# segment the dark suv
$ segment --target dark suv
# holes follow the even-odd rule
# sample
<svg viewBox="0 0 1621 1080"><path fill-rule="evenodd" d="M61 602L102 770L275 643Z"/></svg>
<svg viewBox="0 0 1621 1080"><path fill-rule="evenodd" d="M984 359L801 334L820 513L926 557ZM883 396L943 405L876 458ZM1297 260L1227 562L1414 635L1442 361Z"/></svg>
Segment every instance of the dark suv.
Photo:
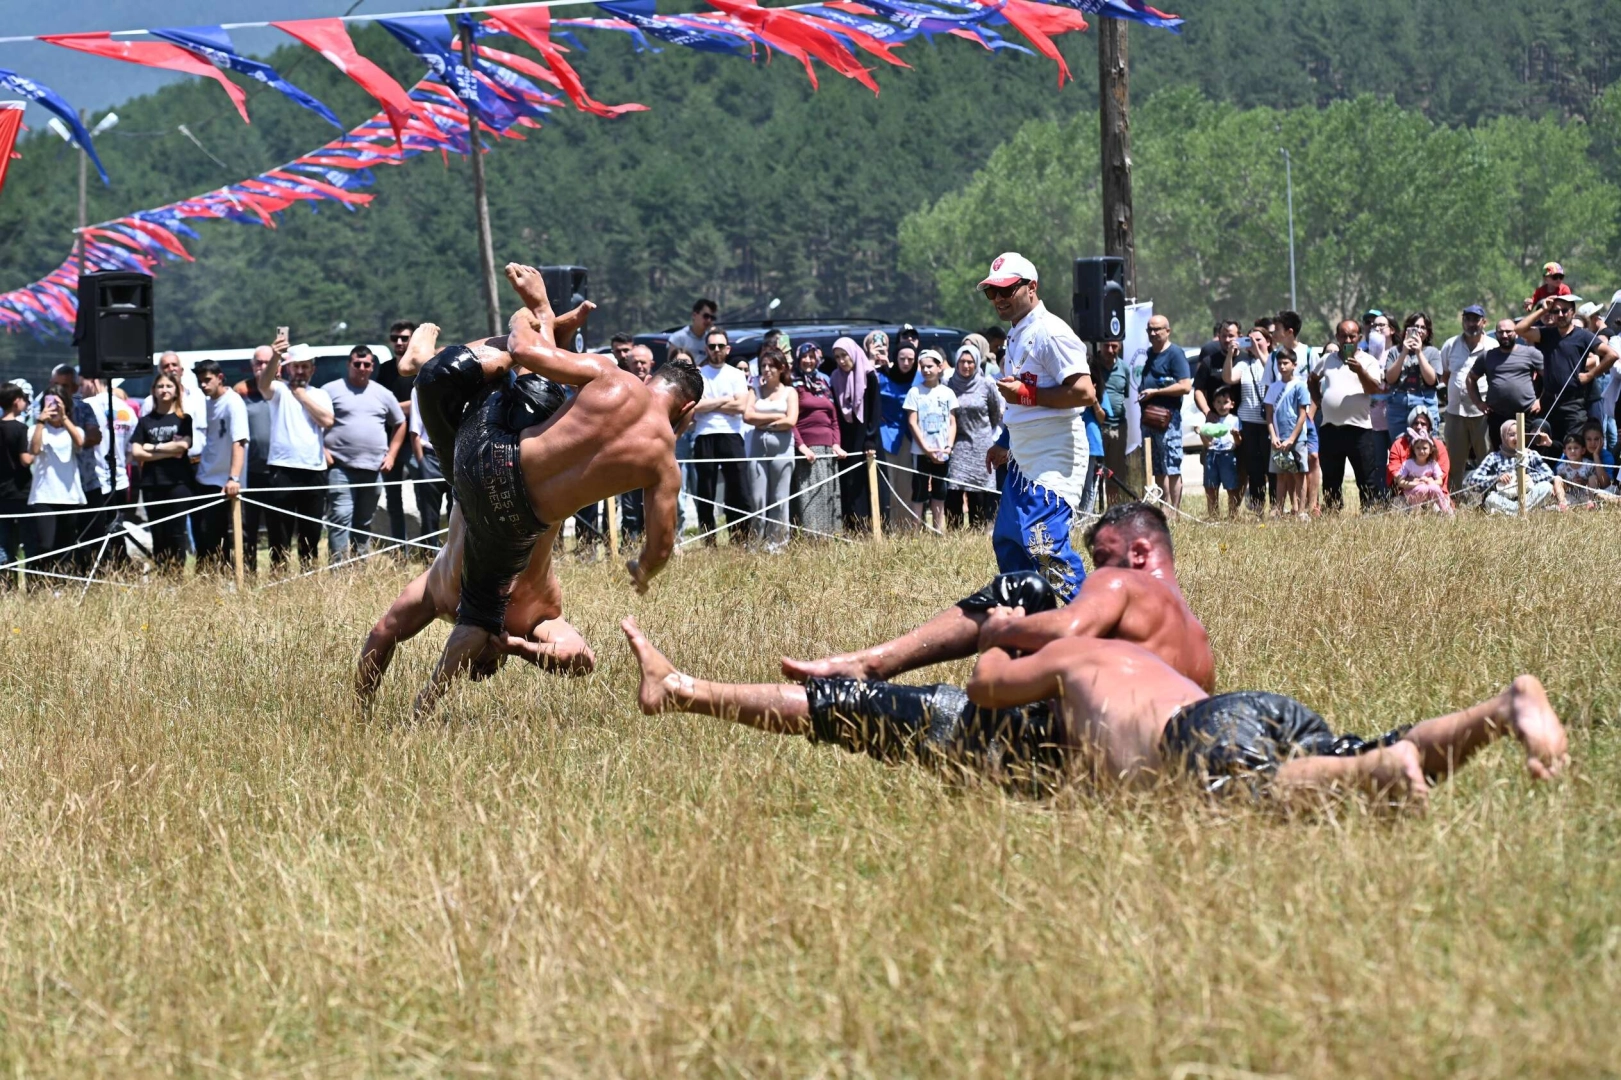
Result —
<svg viewBox="0 0 1621 1080"><path fill-rule="evenodd" d="M890 350L893 357L896 336L901 324L881 323L875 320L838 319L822 321L716 323L716 328L725 330L730 340L732 359L756 359L766 333L781 330L789 335L794 351L804 342L813 342L821 348L826 365L831 363L833 341L846 335L860 344L867 335L876 330L884 331L890 339ZM945 357L948 365L952 362L954 352L968 331L949 327L917 325L922 347L938 349ZM634 342L648 346L654 354L655 365L664 363L669 336L682 328L675 327L664 331L635 335ZM704 358L700 356L694 359L701 365Z"/></svg>

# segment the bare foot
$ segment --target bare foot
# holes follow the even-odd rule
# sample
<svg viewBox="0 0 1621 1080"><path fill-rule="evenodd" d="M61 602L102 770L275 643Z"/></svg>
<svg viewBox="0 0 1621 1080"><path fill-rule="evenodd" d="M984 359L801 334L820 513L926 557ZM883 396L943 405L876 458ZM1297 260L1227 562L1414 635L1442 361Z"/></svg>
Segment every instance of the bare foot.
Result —
<svg viewBox="0 0 1621 1080"><path fill-rule="evenodd" d="M441 331L439 325L429 322L425 322L418 325L412 333L407 349L400 359L398 365L399 374L403 377L414 374L437 352L437 339Z"/></svg>
<svg viewBox="0 0 1621 1080"><path fill-rule="evenodd" d="M1379 797L1393 799L1411 809L1422 811L1427 807L1430 786L1423 772L1421 753L1416 745L1402 739L1391 746L1372 752L1367 759L1367 778L1370 785Z"/></svg>
<svg viewBox="0 0 1621 1080"><path fill-rule="evenodd" d="M1528 674L1518 676L1509 687L1510 707L1515 734L1526 748L1528 769L1534 778L1544 780L1557 776L1569 763L1568 744L1566 732L1553 709L1542 685L1536 677Z"/></svg>
<svg viewBox="0 0 1621 1080"><path fill-rule="evenodd" d="M627 618L621 622L621 627L639 664L642 674L638 695L639 706L644 714L655 715L665 711L668 695L679 690L682 684L691 680L678 672L662 653L655 648L640 629L634 618Z"/></svg>
<svg viewBox="0 0 1621 1080"><path fill-rule="evenodd" d="M505 275L525 305L538 315L549 315L551 311L543 277L537 269L531 266L517 263L508 263L505 268Z"/></svg>
<svg viewBox="0 0 1621 1080"><path fill-rule="evenodd" d="M842 677L865 680L873 677L865 661L861 660L858 654L845 654L812 661L797 660L785 657L781 660L781 670L784 676L797 682L803 682L811 678Z"/></svg>

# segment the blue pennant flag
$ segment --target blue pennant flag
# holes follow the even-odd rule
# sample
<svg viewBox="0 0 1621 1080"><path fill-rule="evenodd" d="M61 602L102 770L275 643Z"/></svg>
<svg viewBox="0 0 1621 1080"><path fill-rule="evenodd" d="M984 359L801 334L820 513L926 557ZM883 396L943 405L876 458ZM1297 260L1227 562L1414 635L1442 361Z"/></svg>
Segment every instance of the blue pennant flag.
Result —
<svg viewBox="0 0 1621 1080"><path fill-rule="evenodd" d="M982 7L967 14L957 14L929 4L904 0L862 0L863 4L875 10L891 21L927 36L962 29L975 30L979 24L1001 18L997 7Z"/></svg>
<svg viewBox="0 0 1621 1080"><path fill-rule="evenodd" d="M90 136L72 106L49 88L7 69L0 68L0 90L17 93L54 113L72 132L78 145L85 151L104 183L110 187L110 180L93 146Z"/></svg>
<svg viewBox="0 0 1621 1080"><path fill-rule="evenodd" d="M724 33L712 33L696 29L656 14L654 0L599 0L598 7L612 15L663 41L704 52L736 54L748 51L738 38Z"/></svg>
<svg viewBox="0 0 1621 1080"><path fill-rule="evenodd" d="M380 24L423 61L430 69L460 100L474 108L482 121L498 129L504 129L516 119L516 113L491 90L483 86L455 53L449 23L441 16L412 16L403 18L379 20Z"/></svg>
<svg viewBox="0 0 1621 1080"><path fill-rule="evenodd" d="M285 80L270 66L237 53L227 32L220 26L199 26L182 28L152 29L149 33L179 46L199 56L220 70L233 71L248 76L281 93L297 104L313 112L340 129L345 127L332 111L321 102Z"/></svg>

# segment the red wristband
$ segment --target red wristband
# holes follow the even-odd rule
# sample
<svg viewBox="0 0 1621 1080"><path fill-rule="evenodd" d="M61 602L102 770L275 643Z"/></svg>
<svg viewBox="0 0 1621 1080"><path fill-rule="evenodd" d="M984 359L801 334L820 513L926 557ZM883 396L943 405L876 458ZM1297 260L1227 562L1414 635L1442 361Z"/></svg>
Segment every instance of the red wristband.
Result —
<svg viewBox="0 0 1621 1080"><path fill-rule="evenodd" d="M1035 388L1025 383L1021 382L1019 386L1018 397L1019 395L1019 404L1026 406L1036 406L1036 392Z"/></svg>

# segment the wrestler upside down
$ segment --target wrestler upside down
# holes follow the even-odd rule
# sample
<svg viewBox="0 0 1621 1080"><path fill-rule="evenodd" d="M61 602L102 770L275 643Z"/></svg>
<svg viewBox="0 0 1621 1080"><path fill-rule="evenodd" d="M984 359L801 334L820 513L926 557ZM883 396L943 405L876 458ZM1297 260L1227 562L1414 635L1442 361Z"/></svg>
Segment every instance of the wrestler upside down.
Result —
<svg viewBox="0 0 1621 1080"><path fill-rule="evenodd" d="M416 388L423 423L436 447L455 447L443 464L461 521L459 552L446 551L392 606L363 649L356 685L362 702L368 701L396 644L448 610L454 592L455 625L427 686L416 696L415 713L428 714L456 675L488 676L504 655L519 654L548 666L575 670L591 662L588 647L561 618L561 596L549 559L562 523L583 507L630 490L644 490L645 539L642 553L626 562L633 586L642 593L673 553L680 474L674 460L674 443L702 394L702 378L690 363L668 363L644 383L606 357L556 349L555 333L570 334L591 309L589 303L559 319L551 311L539 272L531 267L509 263L505 273L524 305L512 316L508 336L448 348L423 361L436 342L437 328L413 341L400 370L407 375L421 365ZM515 595L521 610L507 618Z"/></svg>

